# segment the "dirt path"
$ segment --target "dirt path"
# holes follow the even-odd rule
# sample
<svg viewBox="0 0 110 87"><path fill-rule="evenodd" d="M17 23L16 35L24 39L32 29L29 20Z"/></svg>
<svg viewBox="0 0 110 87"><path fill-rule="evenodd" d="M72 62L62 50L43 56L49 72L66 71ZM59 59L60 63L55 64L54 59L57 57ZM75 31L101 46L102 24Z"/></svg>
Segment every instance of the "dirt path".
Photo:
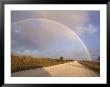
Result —
<svg viewBox="0 0 110 87"><path fill-rule="evenodd" d="M71 62L63 64L55 65L53 66L40 68L27 70L19 72L12 73L11 75L15 77L41 77L39 76L44 77L50 76L55 77L94 77L98 76L95 72L89 69L81 64L77 61L73 61L75 62Z"/></svg>

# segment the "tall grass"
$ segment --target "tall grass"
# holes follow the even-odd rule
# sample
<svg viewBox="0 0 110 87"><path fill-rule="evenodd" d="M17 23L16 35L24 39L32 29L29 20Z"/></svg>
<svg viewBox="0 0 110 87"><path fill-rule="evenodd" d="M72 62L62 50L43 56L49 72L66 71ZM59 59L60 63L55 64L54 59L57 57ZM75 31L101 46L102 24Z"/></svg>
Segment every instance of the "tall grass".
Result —
<svg viewBox="0 0 110 87"><path fill-rule="evenodd" d="M100 63L98 63L94 61L81 61L80 63L87 67L88 68L98 73L99 75L100 73Z"/></svg>
<svg viewBox="0 0 110 87"><path fill-rule="evenodd" d="M30 69L37 68L45 67L55 65L64 63L69 62L72 60L62 60L58 59L46 58L36 58L31 56L21 55L23 56L19 55L11 54L11 72L17 72L18 71Z"/></svg>

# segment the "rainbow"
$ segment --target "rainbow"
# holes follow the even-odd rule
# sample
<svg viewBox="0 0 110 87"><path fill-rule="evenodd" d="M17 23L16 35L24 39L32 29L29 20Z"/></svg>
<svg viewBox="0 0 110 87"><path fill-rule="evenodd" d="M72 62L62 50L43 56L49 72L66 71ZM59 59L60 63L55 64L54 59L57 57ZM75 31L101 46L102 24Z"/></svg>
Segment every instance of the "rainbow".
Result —
<svg viewBox="0 0 110 87"><path fill-rule="evenodd" d="M54 24L64 27L63 30L64 28L67 33L68 31L68 35L69 34L71 38L75 36L73 35L75 35L83 47L86 53L89 60L91 60L91 57L89 52L86 46L79 36L75 33L75 31L70 29L70 28L63 24L59 22L52 20L44 18L30 18L32 19L27 19L18 21L13 23L12 23L11 27L12 26L18 23L32 20L39 20L48 22L52 23L56 23Z"/></svg>

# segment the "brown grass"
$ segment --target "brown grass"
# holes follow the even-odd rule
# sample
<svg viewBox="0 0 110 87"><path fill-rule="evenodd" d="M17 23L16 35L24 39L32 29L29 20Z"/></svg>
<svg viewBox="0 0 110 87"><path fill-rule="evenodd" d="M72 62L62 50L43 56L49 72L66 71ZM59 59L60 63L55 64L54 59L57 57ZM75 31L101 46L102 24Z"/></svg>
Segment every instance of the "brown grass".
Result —
<svg viewBox="0 0 110 87"><path fill-rule="evenodd" d="M88 68L100 74L100 63L98 63L94 61L81 61L79 62Z"/></svg>
<svg viewBox="0 0 110 87"><path fill-rule="evenodd" d="M25 56L23 56L11 54L11 72L15 72L23 70L32 69L37 68L46 67L59 64L70 62L72 60L62 60L58 59L46 58L37 58L30 56L23 55Z"/></svg>

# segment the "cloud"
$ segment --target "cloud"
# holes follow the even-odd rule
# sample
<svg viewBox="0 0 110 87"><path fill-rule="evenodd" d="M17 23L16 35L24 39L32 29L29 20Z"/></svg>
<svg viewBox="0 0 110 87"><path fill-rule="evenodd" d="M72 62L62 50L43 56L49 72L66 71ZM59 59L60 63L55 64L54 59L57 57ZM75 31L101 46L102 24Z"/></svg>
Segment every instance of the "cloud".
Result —
<svg viewBox="0 0 110 87"><path fill-rule="evenodd" d="M57 22L61 23L68 27L72 30L77 33L77 31L75 27L80 26L82 26L88 23L90 19L89 16L89 11L79 11L71 10L67 10L63 11L65 10L59 10L61 11L57 10L52 11L54 10L48 10L44 11L46 10L41 11L43 10L39 11L41 10L37 10L35 11L12 11L12 17L13 15L12 20L12 22L14 22L27 19L34 18L42 18L56 21Z"/></svg>
<svg viewBox="0 0 110 87"><path fill-rule="evenodd" d="M75 50L77 49L82 50L86 53L83 54L88 58L88 54L87 54L85 49L81 43L79 39L76 35L77 34L71 33L73 31L71 31L62 25L52 22L45 20L32 19L30 20L29 20L18 22L14 24L12 24L11 28L11 34L12 44L11 42L12 52L14 52L28 54L36 55L40 55L61 56L65 56L70 55L70 56L74 53L70 53L69 54L70 50ZM62 52L64 51L68 52L66 53Z"/></svg>
<svg viewBox="0 0 110 87"><path fill-rule="evenodd" d="M47 11L43 10L37 10L35 11L12 11L12 22L21 21L19 20L24 20L32 18L42 18L56 21L57 22L61 23L68 27L75 32L80 35L86 32L87 33L92 34L96 32L97 32L97 30L96 26L95 26L90 23L89 25L90 19L91 21L90 14L91 11L86 11L70 10L59 10L61 11L57 10L52 11L54 10L45 10ZM16 32L18 32L17 30Z"/></svg>
<svg viewBox="0 0 110 87"><path fill-rule="evenodd" d="M64 32L66 31L62 28L64 27L60 27L54 24L45 23L37 21L28 21L24 23L19 23L15 26L12 26L11 36L12 40L11 46L12 44L12 50L17 51L17 52L21 51L25 53L33 53L37 55L49 55L58 55L56 54L63 55L64 53L65 57L67 55L73 56L73 54L72 50L70 53L69 49L78 50L84 50L85 51L81 44L76 38L76 36L71 36L70 33ZM39 18L52 20L60 23L65 25L65 26L69 27L69 29L76 33L76 34L81 35L85 33L91 34L95 34L97 31L97 27L90 23L90 17L89 12L91 11L76 11L70 10L66 11L66 10L59 11L55 10L53 11L48 10L44 11L37 10L35 11L12 11L11 14L11 22L14 23L23 20L31 19L35 18L35 19ZM80 55L81 53L82 52L78 52L74 55ZM65 50L67 51L63 53L63 50ZM84 53L81 54L87 55L88 54ZM34 52L31 52L32 51Z"/></svg>
<svg viewBox="0 0 110 87"><path fill-rule="evenodd" d="M84 26L76 27L76 32L79 34L88 33L93 34L97 32L97 28L91 24L87 25L89 26Z"/></svg>

